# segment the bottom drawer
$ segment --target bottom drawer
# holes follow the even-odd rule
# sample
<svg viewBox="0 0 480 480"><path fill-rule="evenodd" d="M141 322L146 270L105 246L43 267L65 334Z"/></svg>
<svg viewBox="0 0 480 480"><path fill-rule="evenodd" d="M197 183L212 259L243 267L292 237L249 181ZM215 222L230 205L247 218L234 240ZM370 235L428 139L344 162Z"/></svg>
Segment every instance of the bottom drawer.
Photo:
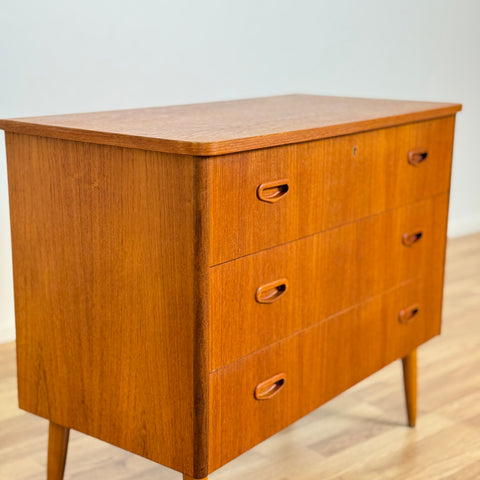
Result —
<svg viewBox="0 0 480 480"><path fill-rule="evenodd" d="M285 427L394 360L404 356L417 346L440 332L441 303L442 299L442 278L437 278L434 284L426 280L414 280L323 321L311 327L210 374L210 471L214 470Z"/></svg>

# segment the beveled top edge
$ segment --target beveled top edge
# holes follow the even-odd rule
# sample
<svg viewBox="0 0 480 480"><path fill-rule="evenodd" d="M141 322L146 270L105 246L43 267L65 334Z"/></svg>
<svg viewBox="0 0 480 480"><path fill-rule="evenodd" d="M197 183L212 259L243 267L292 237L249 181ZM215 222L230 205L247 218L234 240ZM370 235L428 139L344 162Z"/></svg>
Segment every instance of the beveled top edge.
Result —
<svg viewBox="0 0 480 480"><path fill-rule="evenodd" d="M0 120L0 128L10 132L134 148L198 156L218 155L307 141L359 132L452 115L461 110L461 104L306 95L297 94L280 96L187 105L35 117Z"/></svg>

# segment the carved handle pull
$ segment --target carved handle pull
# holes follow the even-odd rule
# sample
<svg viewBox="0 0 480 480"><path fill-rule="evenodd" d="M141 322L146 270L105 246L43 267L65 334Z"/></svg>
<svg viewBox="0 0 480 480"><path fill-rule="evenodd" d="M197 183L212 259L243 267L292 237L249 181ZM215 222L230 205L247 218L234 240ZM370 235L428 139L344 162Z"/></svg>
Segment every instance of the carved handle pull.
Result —
<svg viewBox="0 0 480 480"><path fill-rule="evenodd" d="M416 315L418 315L420 308L418 304L415 304L405 309L400 311L398 319L401 324L407 324L411 322Z"/></svg>
<svg viewBox="0 0 480 480"><path fill-rule="evenodd" d="M428 150L424 148L420 148L422 149L417 149L409 151L408 154L408 163L413 166L417 166L426 160L428 156Z"/></svg>
<svg viewBox="0 0 480 480"><path fill-rule="evenodd" d="M254 395L255 399L260 400L267 400L278 394L280 390L284 387L286 379L285 373L280 373L264 381L257 385L254 391Z"/></svg>
<svg viewBox="0 0 480 480"><path fill-rule="evenodd" d="M289 190L289 180L284 179L262 184L257 187L257 196L259 200L269 203L274 203L285 197Z"/></svg>
<svg viewBox="0 0 480 480"><path fill-rule="evenodd" d="M257 289L255 294L255 298L258 303L266 304L270 304L276 301L282 297L286 292L288 288L288 283L287 279L283 278L267 284L261 286Z"/></svg>
<svg viewBox="0 0 480 480"><path fill-rule="evenodd" d="M411 233L405 232L402 237L402 242L404 245L409 247L413 245L419 241L422 237L424 232L420 231L416 231Z"/></svg>

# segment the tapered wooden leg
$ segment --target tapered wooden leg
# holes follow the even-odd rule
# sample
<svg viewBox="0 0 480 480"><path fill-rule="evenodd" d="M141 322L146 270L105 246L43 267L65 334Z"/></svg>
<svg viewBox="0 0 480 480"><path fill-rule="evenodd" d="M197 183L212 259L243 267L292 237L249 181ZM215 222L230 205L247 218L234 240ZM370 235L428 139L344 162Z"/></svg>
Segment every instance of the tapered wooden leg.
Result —
<svg viewBox="0 0 480 480"><path fill-rule="evenodd" d="M417 350L415 349L408 355L402 359L403 366L404 386L408 420L409 427L414 427L416 423L417 407Z"/></svg>
<svg viewBox="0 0 480 480"><path fill-rule="evenodd" d="M203 478L204 479L192 479L194 478L187 475L183 474L183 480L208 480L208 476Z"/></svg>
<svg viewBox="0 0 480 480"><path fill-rule="evenodd" d="M49 428L48 453L47 470L47 480L63 480L68 446L69 434L69 429L58 425L50 421Z"/></svg>

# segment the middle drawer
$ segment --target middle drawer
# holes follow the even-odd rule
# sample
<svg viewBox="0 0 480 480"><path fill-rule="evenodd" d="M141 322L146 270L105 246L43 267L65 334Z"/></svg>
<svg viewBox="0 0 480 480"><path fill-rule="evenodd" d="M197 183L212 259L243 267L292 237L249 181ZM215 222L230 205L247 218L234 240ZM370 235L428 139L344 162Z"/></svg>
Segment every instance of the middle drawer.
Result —
<svg viewBox="0 0 480 480"><path fill-rule="evenodd" d="M215 370L293 333L316 323L327 317L383 292L413 278L443 275L448 198L448 194L442 194L432 198L277 247L210 268L210 371Z"/></svg>

